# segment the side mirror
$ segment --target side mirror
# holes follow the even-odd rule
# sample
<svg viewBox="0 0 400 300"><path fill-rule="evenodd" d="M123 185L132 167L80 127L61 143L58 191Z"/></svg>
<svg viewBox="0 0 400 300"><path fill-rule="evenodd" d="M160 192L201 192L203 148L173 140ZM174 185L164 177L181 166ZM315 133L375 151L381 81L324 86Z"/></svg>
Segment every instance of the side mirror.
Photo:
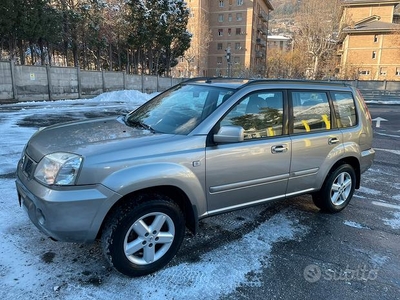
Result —
<svg viewBox="0 0 400 300"><path fill-rule="evenodd" d="M240 142L244 140L244 131L243 127L239 126L221 126L221 127L218 132L219 133L214 134L214 142L217 143L231 143Z"/></svg>

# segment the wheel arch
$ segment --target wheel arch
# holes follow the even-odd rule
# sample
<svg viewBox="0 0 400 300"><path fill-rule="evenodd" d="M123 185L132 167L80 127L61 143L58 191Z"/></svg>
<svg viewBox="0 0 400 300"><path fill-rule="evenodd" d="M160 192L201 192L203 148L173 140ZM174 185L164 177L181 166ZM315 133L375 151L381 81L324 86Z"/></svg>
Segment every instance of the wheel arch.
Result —
<svg viewBox="0 0 400 300"><path fill-rule="evenodd" d="M354 170L356 175L356 183L355 188L358 189L360 188L361 175L360 168L360 164L359 160L355 157L351 156L347 157L345 157L336 162L331 168L327 174L326 178L333 172L341 165L345 164L349 164Z"/></svg>
<svg viewBox="0 0 400 300"><path fill-rule="evenodd" d="M125 195L118 200L109 210L103 220L97 235L97 238L99 238L106 223L109 218L113 215L117 208L132 200L133 199L137 198L141 195L148 194L156 194L168 196L170 198L179 206L183 213L185 218L185 224L188 229L195 235L198 231L198 216L197 207L191 203L189 198L184 191L179 188L175 186L167 185L159 186L150 187L135 191Z"/></svg>

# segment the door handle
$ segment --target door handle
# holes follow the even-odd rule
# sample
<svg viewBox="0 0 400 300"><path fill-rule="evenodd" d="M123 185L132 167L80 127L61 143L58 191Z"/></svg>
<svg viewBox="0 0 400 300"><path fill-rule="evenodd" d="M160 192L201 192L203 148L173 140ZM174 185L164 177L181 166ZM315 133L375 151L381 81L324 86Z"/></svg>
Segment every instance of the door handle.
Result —
<svg viewBox="0 0 400 300"><path fill-rule="evenodd" d="M328 140L328 144L330 145L337 144L339 141L339 139L335 137L330 138Z"/></svg>
<svg viewBox="0 0 400 300"><path fill-rule="evenodd" d="M282 144L284 145L280 145L272 146L271 149L271 153L275 154L278 153L284 153L288 151L288 148L286 144Z"/></svg>

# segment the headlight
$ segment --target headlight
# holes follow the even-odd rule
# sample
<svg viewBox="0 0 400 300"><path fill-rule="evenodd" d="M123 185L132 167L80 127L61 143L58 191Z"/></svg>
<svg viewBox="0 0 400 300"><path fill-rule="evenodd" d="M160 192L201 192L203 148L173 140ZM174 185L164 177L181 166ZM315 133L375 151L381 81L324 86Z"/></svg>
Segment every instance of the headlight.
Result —
<svg viewBox="0 0 400 300"><path fill-rule="evenodd" d="M59 185L74 185L82 163L82 157L75 154L67 153L59 153L47 154L45 157L44 156L37 166L35 171L34 176L37 180L45 184L52 185L52 184Z"/></svg>

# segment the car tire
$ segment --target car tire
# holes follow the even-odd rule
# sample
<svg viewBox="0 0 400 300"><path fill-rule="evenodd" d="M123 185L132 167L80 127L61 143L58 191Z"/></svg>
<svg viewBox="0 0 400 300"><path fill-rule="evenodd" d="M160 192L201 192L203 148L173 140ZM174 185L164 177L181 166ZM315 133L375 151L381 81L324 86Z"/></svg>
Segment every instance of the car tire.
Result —
<svg viewBox="0 0 400 300"><path fill-rule="evenodd" d="M185 232L185 223L183 214L179 206L168 197L156 194L149 195L141 195L139 200L128 202L117 208L107 220L102 235L101 241L104 254L111 265L118 271L128 276L133 277L142 276L157 271L166 265L175 255L179 249L183 240Z"/></svg>
<svg viewBox="0 0 400 300"><path fill-rule="evenodd" d="M332 172L328 175L320 191L312 195L312 198L315 205L322 210L327 212L334 213L338 212L344 209L349 203L353 195L355 189L356 183L356 175L354 170L352 166L348 164L343 164L338 167Z"/></svg>

